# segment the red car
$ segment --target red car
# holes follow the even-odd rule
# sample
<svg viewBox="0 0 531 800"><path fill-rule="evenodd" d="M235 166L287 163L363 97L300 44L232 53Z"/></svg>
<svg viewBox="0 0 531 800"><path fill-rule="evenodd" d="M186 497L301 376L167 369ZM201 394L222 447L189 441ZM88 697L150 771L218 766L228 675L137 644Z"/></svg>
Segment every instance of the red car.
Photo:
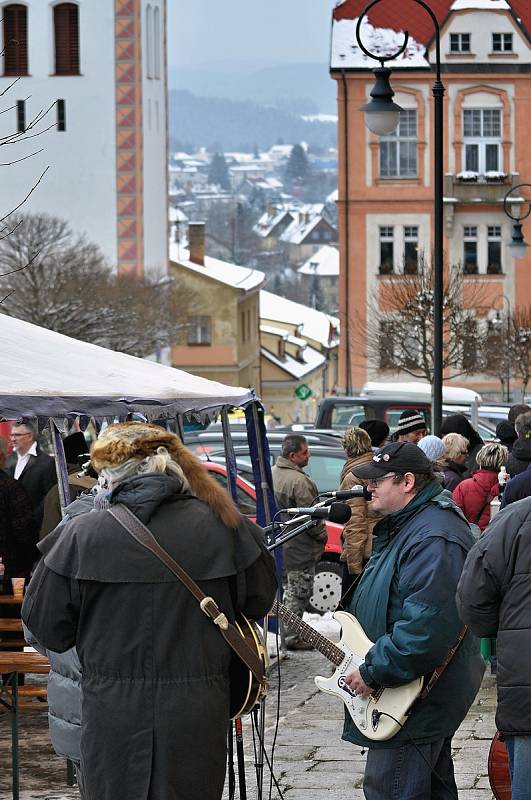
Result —
<svg viewBox="0 0 531 800"><path fill-rule="evenodd" d="M322 558L317 567L314 583L314 591L309 602L308 610L318 614L336 610L341 594L342 566L340 562L342 525L327 521L326 526L328 540ZM254 521L256 518L256 494L254 486L242 477L238 475L236 479L237 487L237 504L241 513ZM204 466L218 481L227 490L227 474L225 465L211 462L205 461Z"/></svg>

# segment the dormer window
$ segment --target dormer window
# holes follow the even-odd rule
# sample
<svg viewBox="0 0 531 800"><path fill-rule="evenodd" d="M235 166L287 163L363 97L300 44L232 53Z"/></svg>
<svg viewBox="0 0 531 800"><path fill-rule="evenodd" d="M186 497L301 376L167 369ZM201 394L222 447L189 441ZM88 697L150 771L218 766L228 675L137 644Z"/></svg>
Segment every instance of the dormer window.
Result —
<svg viewBox="0 0 531 800"><path fill-rule="evenodd" d="M471 37L470 33L450 33L450 52L455 53L469 53L471 49Z"/></svg>
<svg viewBox="0 0 531 800"><path fill-rule="evenodd" d="M509 53L513 52L513 33L492 33L492 51L495 53Z"/></svg>

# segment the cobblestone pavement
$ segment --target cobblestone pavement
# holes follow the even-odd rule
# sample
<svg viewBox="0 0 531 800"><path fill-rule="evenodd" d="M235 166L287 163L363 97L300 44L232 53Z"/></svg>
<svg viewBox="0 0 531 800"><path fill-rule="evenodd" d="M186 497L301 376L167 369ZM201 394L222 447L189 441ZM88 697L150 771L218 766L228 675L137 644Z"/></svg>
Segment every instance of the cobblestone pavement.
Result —
<svg viewBox="0 0 531 800"><path fill-rule="evenodd" d="M287 800L321 800L324 795L331 800L357 800L364 797L361 788L365 759L360 748L340 741L343 713L341 704L333 698L318 691L313 681L315 674L330 674L326 658L315 652L294 652L281 662L281 689L278 693L278 669L274 663L271 669L271 686L266 705L265 738L269 759L275 732L277 698L280 698L273 767L282 795ZM454 738L455 767L460 800L492 800L487 774L487 757L490 741L495 730L494 721L495 698L494 679L488 675L474 705ZM66 787L65 762L54 755L49 745L46 714L39 712L21 714L21 800L67 800L78 797L77 790ZM0 800L10 800L10 729L7 714L0 714ZM244 721L243 732L248 800L257 800L251 719L247 717ZM264 772L263 799L278 800L281 796L273 783L270 795L270 779L266 763ZM238 798L238 778L236 774L236 798Z"/></svg>

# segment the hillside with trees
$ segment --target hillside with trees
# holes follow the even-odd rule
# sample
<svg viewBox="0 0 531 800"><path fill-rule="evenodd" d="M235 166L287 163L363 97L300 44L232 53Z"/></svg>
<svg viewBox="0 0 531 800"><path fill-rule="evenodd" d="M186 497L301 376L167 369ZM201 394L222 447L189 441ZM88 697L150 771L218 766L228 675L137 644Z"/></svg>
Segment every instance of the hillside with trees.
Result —
<svg viewBox="0 0 531 800"><path fill-rule="evenodd" d="M256 146L264 150L279 142L306 142L314 149L335 147L337 143L336 124L332 122L307 121L292 113L271 107L261 106L251 102L238 102L214 98L199 97L188 91L173 90L169 94L169 129L171 149L191 152L202 145L212 152L235 151L253 152Z"/></svg>

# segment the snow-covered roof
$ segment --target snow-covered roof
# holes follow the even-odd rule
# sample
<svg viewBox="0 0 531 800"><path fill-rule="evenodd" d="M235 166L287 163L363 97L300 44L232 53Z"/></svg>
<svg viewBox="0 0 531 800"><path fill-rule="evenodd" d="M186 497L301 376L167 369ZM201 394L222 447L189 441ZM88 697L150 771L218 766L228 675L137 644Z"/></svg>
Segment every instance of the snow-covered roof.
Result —
<svg viewBox="0 0 531 800"><path fill-rule="evenodd" d="M257 235L263 238L267 238L275 228L287 215L292 219L294 214L284 207L280 209L275 207L276 208L266 211L253 226L253 232Z"/></svg>
<svg viewBox="0 0 531 800"><path fill-rule="evenodd" d="M454 0L451 6L452 11L475 9L490 10L510 10L510 7L506 0Z"/></svg>
<svg viewBox="0 0 531 800"><path fill-rule="evenodd" d="M302 244L309 235L319 224L325 218L320 214L323 208L323 204L318 204L320 207L320 211L316 212L315 207L312 205L302 207L299 211L294 213L294 219L290 224L283 232L279 238L283 242L296 245ZM329 222L325 220L330 227L332 227Z"/></svg>
<svg viewBox="0 0 531 800"><path fill-rule="evenodd" d="M189 218L185 214L181 209L170 205L169 208L169 220L172 222L187 222Z"/></svg>
<svg viewBox="0 0 531 800"><path fill-rule="evenodd" d="M195 376L190 373L84 342L0 313L0 416L12 419L22 416L52 417L61 418L77 415L101 417L125 416L129 412L138 411L153 419L189 412L213 416L215 409L225 405L239 406L255 398L253 390L229 386Z"/></svg>
<svg viewBox="0 0 531 800"><path fill-rule="evenodd" d="M288 354L281 358L262 347L261 352L262 356L295 378L301 378L323 365L326 360L324 355L310 346L306 346L302 354L303 361L299 360Z"/></svg>
<svg viewBox="0 0 531 800"><path fill-rule="evenodd" d="M179 248L176 243L171 242L169 248L170 261L182 266L191 271L234 288L247 292L258 288L265 282L265 274L259 270L243 267L205 255L203 266L189 260L189 251Z"/></svg>
<svg viewBox="0 0 531 800"><path fill-rule="evenodd" d="M324 245L315 253L307 259L307 260L298 270L299 274L309 275L330 276L339 276L339 249L329 245Z"/></svg>
<svg viewBox="0 0 531 800"><path fill-rule="evenodd" d="M338 343L339 319L325 313L267 291L261 289L260 296L260 316L261 322L279 322L291 326L296 325L299 329L300 336L307 340L314 341L327 348L335 347Z"/></svg>
<svg viewBox="0 0 531 800"><path fill-rule="evenodd" d="M329 194L326 198L326 203L336 203L338 200L338 189L335 189L334 191Z"/></svg>
<svg viewBox="0 0 531 800"><path fill-rule="evenodd" d="M355 19L334 19L332 29L331 58L330 69L353 68L374 68L376 62L363 53L356 41L356 32L357 18ZM385 55L394 53L402 46L404 39L404 34L403 30L397 31L388 28L374 27L365 17L362 22L360 33L360 37L366 48L372 53ZM425 57L426 47L410 36L406 50L397 59L393 60L393 70L402 67L428 67L429 63Z"/></svg>

